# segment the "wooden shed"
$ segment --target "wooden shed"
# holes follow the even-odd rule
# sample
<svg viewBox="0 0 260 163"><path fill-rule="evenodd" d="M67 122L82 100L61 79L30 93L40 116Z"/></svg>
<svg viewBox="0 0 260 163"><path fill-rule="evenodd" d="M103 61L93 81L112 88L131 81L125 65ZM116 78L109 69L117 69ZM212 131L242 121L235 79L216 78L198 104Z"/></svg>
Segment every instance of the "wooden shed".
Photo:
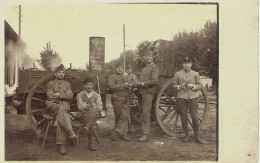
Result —
<svg viewBox="0 0 260 163"><path fill-rule="evenodd" d="M10 86L10 87L14 86L17 82L18 73L18 69L21 68L27 69L33 67L33 63L35 60L29 55L28 55L26 51L28 47L24 42L17 34L9 24L8 24L6 20L4 25L5 29L5 84Z"/></svg>

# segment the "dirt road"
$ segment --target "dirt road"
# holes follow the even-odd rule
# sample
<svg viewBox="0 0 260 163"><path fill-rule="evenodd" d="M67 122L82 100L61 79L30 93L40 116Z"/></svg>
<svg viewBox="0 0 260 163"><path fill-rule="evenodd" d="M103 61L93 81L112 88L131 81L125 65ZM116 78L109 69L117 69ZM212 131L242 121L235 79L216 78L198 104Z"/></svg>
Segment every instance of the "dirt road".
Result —
<svg viewBox="0 0 260 163"><path fill-rule="evenodd" d="M157 126L152 127L151 132L151 139L147 142L137 142L137 137L141 132L141 127L138 125L131 125L130 136L132 140L128 142L120 140L115 142L110 140L110 131L113 127L113 111L110 102L108 105L109 117L99 120L98 125L99 126L98 135L101 143L97 143L97 151L89 151L87 148L88 141L84 133L80 133L80 142L79 146L75 147L72 144L68 143L67 148L67 155L63 156L60 156L54 140L47 141L44 149L42 150L40 145L36 144L36 137L33 130L20 131L15 134L5 134L5 160L46 160L44 161L53 160L103 160L114 161L133 160L137 161L144 160L159 160L163 161L190 160L209 160L213 161L217 159L216 123L216 105L210 105L209 116L206 125L201 130L202 137L207 143L203 145L197 144L193 137L189 143L182 142L180 138L184 135L179 135L175 138L166 136L161 129Z"/></svg>

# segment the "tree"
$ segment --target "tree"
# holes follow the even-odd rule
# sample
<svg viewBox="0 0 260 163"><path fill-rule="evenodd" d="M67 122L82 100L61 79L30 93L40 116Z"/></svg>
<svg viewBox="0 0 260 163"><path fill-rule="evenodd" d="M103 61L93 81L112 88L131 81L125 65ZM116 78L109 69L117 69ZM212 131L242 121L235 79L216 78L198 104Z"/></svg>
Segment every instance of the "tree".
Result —
<svg viewBox="0 0 260 163"><path fill-rule="evenodd" d="M217 82L218 66L218 60L217 37L217 23L215 22L211 22L209 19L205 24L203 28L198 32L189 32L189 33L185 31L180 32L174 36L173 40L173 44L175 51L176 56L175 59L175 68L177 69L181 69L182 67L180 63L184 55L190 56L192 58L193 62L193 69L199 72L201 74L200 75L212 78L213 82L213 83L216 87Z"/></svg>
<svg viewBox="0 0 260 163"><path fill-rule="evenodd" d="M134 68L133 69L134 74L137 70L137 64L136 55L136 51L132 50L128 50L125 52L125 59L126 65L130 65ZM119 57L113 60L108 63L105 64L106 69L110 75L111 74L112 74L115 69L116 63L120 62L123 63L124 59L124 55L123 55L124 53L121 53Z"/></svg>
<svg viewBox="0 0 260 163"><path fill-rule="evenodd" d="M46 47L44 47L44 51L40 52L41 59L39 60L39 64L47 71L54 71L56 67L57 67L62 63L62 59L58 53L53 51L52 46L51 48L51 44L49 41L46 45Z"/></svg>
<svg viewBox="0 0 260 163"><path fill-rule="evenodd" d="M216 87L218 80L218 58L217 39L217 23L215 22L211 22L209 19L204 26L204 27L200 32L200 50L199 48L200 54L200 58L202 61L201 68L204 70L201 75L208 76L206 77L212 78L213 82L213 86L214 84Z"/></svg>
<svg viewBox="0 0 260 163"><path fill-rule="evenodd" d="M176 57L175 58L175 67L176 69L180 69L182 68L181 61L184 56L188 56L192 58L193 62L193 69L197 71L200 71L200 63L201 65L199 58L199 32L188 32L185 31L181 32L177 33L179 34L175 34L173 41L173 48L175 52Z"/></svg>

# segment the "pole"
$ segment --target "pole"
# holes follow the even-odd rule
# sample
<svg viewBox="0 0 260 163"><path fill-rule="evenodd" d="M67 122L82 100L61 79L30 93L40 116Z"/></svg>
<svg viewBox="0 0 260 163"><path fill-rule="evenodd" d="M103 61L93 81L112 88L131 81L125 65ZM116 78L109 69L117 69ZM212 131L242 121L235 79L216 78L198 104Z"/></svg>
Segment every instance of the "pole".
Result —
<svg viewBox="0 0 260 163"><path fill-rule="evenodd" d="M123 44L124 52L124 73L125 71L125 66L126 68L125 63L125 23L123 26L123 42L124 46Z"/></svg>
<svg viewBox="0 0 260 163"><path fill-rule="evenodd" d="M19 5L19 37L21 37L21 5Z"/></svg>

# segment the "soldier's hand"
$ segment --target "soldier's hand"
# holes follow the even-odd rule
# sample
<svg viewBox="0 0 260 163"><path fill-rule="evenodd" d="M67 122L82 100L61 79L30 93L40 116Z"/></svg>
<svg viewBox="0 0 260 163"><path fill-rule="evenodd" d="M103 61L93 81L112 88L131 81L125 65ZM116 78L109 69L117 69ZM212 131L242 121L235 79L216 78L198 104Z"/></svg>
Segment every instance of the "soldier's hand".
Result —
<svg viewBox="0 0 260 163"><path fill-rule="evenodd" d="M87 104L87 108L89 109L94 107L94 106L93 102L92 104Z"/></svg>
<svg viewBox="0 0 260 163"><path fill-rule="evenodd" d="M124 82L124 87L127 88L129 87L129 83L127 81L125 84Z"/></svg>
<svg viewBox="0 0 260 163"><path fill-rule="evenodd" d="M59 93L54 93L55 98L56 97L59 97Z"/></svg>
<svg viewBox="0 0 260 163"><path fill-rule="evenodd" d="M101 110L100 113L102 118L108 117L107 116L108 114L106 110Z"/></svg>
<svg viewBox="0 0 260 163"><path fill-rule="evenodd" d="M134 106L138 106L138 99L133 99L132 103Z"/></svg>
<svg viewBox="0 0 260 163"><path fill-rule="evenodd" d="M69 115L69 117L71 120L75 120L73 116Z"/></svg>
<svg viewBox="0 0 260 163"><path fill-rule="evenodd" d="M183 90L186 88L186 84L184 83L183 82L180 86L180 89Z"/></svg>
<svg viewBox="0 0 260 163"><path fill-rule="evenodd" d="M187 84L187 87L190 88L194 88L194 84Z"/></svg>
<svg viewBox="0 0 260 163"><path fill-rule="evenodd" d="M136 86L141 86L142 84L143 83L139 81L135 81L134 84Z"/></svg>

